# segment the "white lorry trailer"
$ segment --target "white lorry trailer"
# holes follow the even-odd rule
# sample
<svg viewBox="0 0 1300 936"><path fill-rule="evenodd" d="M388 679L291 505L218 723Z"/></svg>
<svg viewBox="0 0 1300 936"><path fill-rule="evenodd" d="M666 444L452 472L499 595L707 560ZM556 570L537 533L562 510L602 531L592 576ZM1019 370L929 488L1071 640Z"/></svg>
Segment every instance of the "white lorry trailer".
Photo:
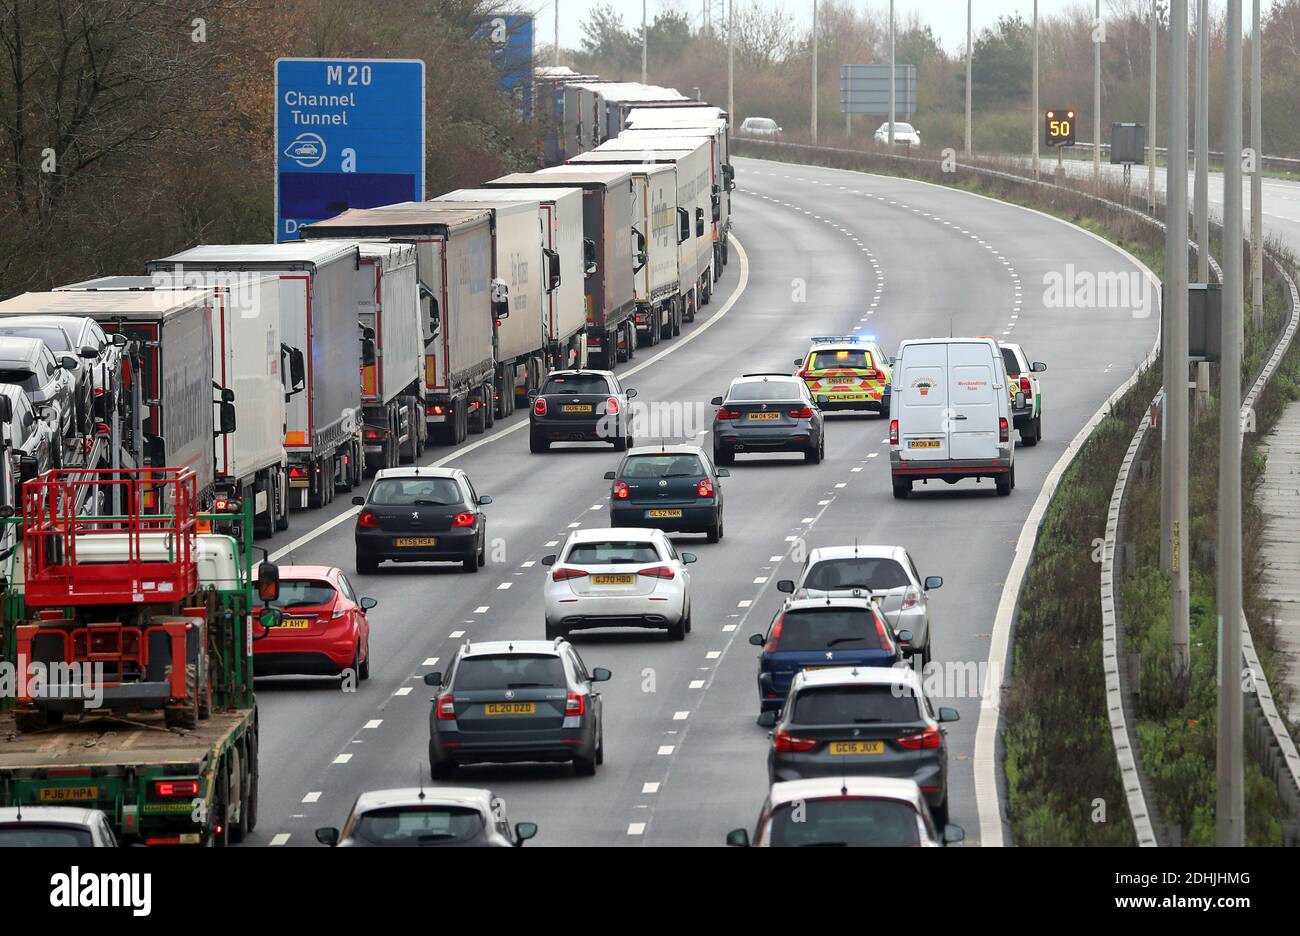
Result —
<svg viewBox="0 0 1300 936"><path fill-rule="evenodd" d="M282 353L290 371L283 446L287 457L291 508L318 507L331 503L336 492L354 487L362 480L360 380L342 378L358 373L362 344L354 300L360 258L356 243L316 244L299 241L280 244L202 245L147 264L150 273L172 273L183 276L214 271L272 274L279 280L280 349L268 348L267 353Z"/></svg>
<svg viewBox="0 0 1300 936"><path fill-rule="evenodd" d="M351 209L334 218L301 227L300 234L309 241L325 238L349 238L403 242L415 245L424 338L425 419L429 438L444 444L459 444L471 429L470 412L476 413L475 427L495 422L491 401L494 393L494 313L492 299L492 215L488 210L464 208L444 203L411 202L377 208Z"/></svg>

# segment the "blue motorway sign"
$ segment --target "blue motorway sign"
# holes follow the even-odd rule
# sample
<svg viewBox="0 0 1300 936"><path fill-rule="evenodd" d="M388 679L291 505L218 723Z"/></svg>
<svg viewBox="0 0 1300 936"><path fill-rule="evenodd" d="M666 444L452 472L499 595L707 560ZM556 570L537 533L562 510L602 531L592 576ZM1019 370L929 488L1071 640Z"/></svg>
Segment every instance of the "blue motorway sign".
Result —
<svg viewBox="0 0 1300 936"><path fill-rule="evenodd" d="M475 34L477 38L485 39L490 43L492 59L499 72L498 85L515 103L521 119L531 120L534 73L534 18L530 15L502 14L487 14Z"/></svg>
<svg viewBox="0 0 1300 936"><path fill-rule="evenodd" d="M283 58L276 60L276 108L275 131L276 169L276 242L297 240L299 226L331 217L350 207L370 207L423 199L425 148L425 78L423 61Z"/></svg>

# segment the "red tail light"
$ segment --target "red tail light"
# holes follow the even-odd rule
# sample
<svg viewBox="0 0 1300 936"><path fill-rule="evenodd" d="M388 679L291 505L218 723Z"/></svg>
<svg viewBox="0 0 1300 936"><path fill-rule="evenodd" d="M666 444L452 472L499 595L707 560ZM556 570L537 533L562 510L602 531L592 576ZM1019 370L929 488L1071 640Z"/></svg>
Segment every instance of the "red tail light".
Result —
<svg viewBox="0 0 1300 936"><path fill-rule="evenodd" d="M476 514L472 512L461 512L456 515L453 520L453 527L457 528L472 527L476 520Z"/></svg>
<svg viewBox="0 0 1300 936"><path fill-rule="evenodd" d="M456 718L454 702L454 696L450 694L446 694L438 697L436 704L436 718L440 721L450 721Z"/></svg>
<svg viewBox="0 0 1300 936"><path fill-rule="evenodd" d="M1021 376L1019 379L1019 384L1021 391L1028 395L1030 394L1032 389L1030 379L1026 376Z"/></svg>
<svg viewBox="0 0 1300 936"><path fill-rule="evenodd" d="M805 367L797 372L796 376L802 379L806 379L812 376L812 371Z"/></svg>
<svg viewBox="0 0 1300 936"><path fill-rule="evenodd" d="M637 575L669 580L675 578L675 573L673 569L667 566L657 566L640 570Z"/></svg>
<svg viewBox="0 0 1300 936"><path fill-rule="evenodd" d="M763 649L765 653L774 653L778 651L779 645L779 641L782 630L784 618L783 614L777 617L768 640Z"/></svg>
<svg viewBox="0 0 1300 936"><path fill-rule="evenodd" d="M782 730L778 729L773 736L773 748L776 753L801 753L811 751L817 744L817 740L793 736Z"/></svg>
<svg viewBox="0 0 1300 936"><path fill-rule="evenodd" d="M552 571L552 581L562 581L581 577L585 577L589 574L583 570L571 568L559 568Z"/></svg>
<svg viewBox="0 0 1300 936"><path fill-rule="evenodd" d="M358 526L366 528L378 528L380 525L378 516L371 512L366 511L358 515Z"/></svg>
<svg viewBox="0 0 1300 936"><path fill-rule="evenodd" d="M706 478L701 480L697 487L697 497L713 497L715 492L712 480Z"/></svg>
<svg viewBox="0 0 1300 936"><path fill-rule="evenodd" d="M605 412L609 415L617 415L619 412L619 406L617 401L614 397L607 398Z"/></svg>
<svg viewBox="0 0 1300 936"><path fill-rule="evenodd" d="M365 437L366 441L377 441L381 439L381 433L377 430L370 429L365 432Z"/></svg>
<svg viewBox="0 0 1300 936"><path fill-rule="evenodd" d="M739 418L741 414L737 411L722 407L717 410L716 415L717 419L722 420L734 420Z"/></svg>
<svg viewBox="0 0 1300 936"><path fill-rule="evenodd" d="M95 387L93 390L93 395L98 397L99 396L104 396L105 392L104 388L100 387Z"/></svg>
<svg viewBox="0 0 1300 936"><path fill-rule="evenodd" d="M292 479L300 479L306 477L306 471L299 467L291 467L289 471L289 477Z"/></svg>
<svg viewBox="0 0 1300 936"><path fill-rule="evenodd" d="M909 588L905 594L901 607L905 610L915 607L919 599L919 591Z"/></svg>
<svg viewBox="0 0 1300 936"><path fill-rule="evenodd" d="M581 716L586 712L585 695L570 691L566 693L565 717Z"/></svg>
<svg viewBox="0 0 1300 936"><path fill-rule="evenodd" d="M878 611L873 608L873 616L878 639L879 639L881 648L887 650L892 650L894 646L892 637L889 632L882 615Z"/></svg>
<svg viewBox="0 0 1300 936"><path fill-rule="evenodd" d="M445 414L444 406L440 404L431 404L426 407L426 415L431 416L441 416Z"/></svg>
<svg viewBox="0 0 1300 936"><path fill-rule="evenodd" d="M804 406L788 411L787 415L792 418L797 419L808 419L812 418L813 412L810 406Z"/></svg>
<svg viewBox="0 0 1300 936"><path fill-rule="evenodd" d="M933 749L939 748L941 743L941 736L938 728L927 728L926 730L918 734L898 738L897 742L900 746L910 750Z"/></svg>
<svg viewBox="0 0 1300 936"><path fill-rule="evenodd" d="M1004 417L999 417L999 441L1004 443L1009 441L1009 425L1008 420Z"/></svg>
<svg viewBox="0 0 1300 936"><path fill-rule="evenodd" d="M547 413L547 406L545 398L541 397L538 397L535 402L533 408L533 414L539 416L545 416Z"/></svg>
<svg viewBox="0 0 1300 936"><path fill-rule="evenodd" d="M899 445L899 421L896 419L892 419L890 423L889 436L891 445Z"/></svg>
<svg viewBox="0 0 1300 936"><path fill-rule="evenodd" d="M612 496L616 499L628 499L631 495L627 484L621 480L617 480L613 482Z"/></svg>
<svg viewBox="0 0 1300 936"><path fill-rule="evenodd" d="M864 378L870 380L878 380L883 378L883 372L873 369L865 371Z"/></svg>
<svg viewBox="0 0 1300 936"><path fill-rule="evenodd" d="M153 791L155 796L167 798L196 796L199 792L199 782L195 780L185 780L175 781L163 780L153 782Z"/></svg>

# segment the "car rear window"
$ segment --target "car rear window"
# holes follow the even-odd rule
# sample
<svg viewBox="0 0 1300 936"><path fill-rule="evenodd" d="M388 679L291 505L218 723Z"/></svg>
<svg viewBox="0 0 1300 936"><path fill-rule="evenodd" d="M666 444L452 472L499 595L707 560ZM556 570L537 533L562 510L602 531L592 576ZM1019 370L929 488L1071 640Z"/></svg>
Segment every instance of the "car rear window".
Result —
<svg viewBox="0 0 1300 936"><path fill-rule="evenodd" d="M728 402L769 401L793 401L803 399L798 385L794 380L782 380L752 381L734 384L731 388L728 397Z"/></svg>
<svg viewBox="0 0 1300 936"><path fill-rule="evenodd" d="M821 370L833 368L849 368L870 369L874 367L870 352L863 350L827 350L813 352L809 364L809 370Z"/></svg>
<svg viewBox="0 0 1300 936"><path fill-rule="evenodd" d="M471 840L480 835L485 826L482 814L474 808L440 805L390 807L372 810L359 817L352 833L353 837L369 844L379 846L408 846L431 845Z"/></svg>
<svg viewBox="0 0 1300 936"><path fill-rule="evenodd" d="M0 369L0 384L10 384L19 386L31 393L40 389L40 385L35 373L29 370L7 369Z"/></svg>
<svg viewBox="0 0 1300 936"><path fill-rule="evenodd" d="M704 468L698 456L690 454L662 454L658 455L641 455L629 457L623 467L621 476L625 478L640 479L652 479L682 477L698 477L705 474Z"/></svg>
<svg viewBox="0 0 1300 936"><path fill-rule="evenodd" d="M910 586L911 582L902 565L895 560L886 558L851 557L821 561L812 566L802 584L802 588L829 591L854 589L886 590Z"/></svg>
<svg viewBox="0 0 1300 936"><path fill-rule="evenodd" d="M548 378L541 391L542 395L561 394L605 394L611 391L605 378L598 375L565 375Z"/></svg>
<svg viewBox="0 0 1300 936"><path fill-rule="evenodd" d="M407 478L384 478L375 483L370 493L368 503L379 506L402 506L411 505L448 506L462 503L463 498L459 485L452 478L411 477Z"/></svg>
<svg viewBox="0 0 1300 936"><path fill-rule="evenodd" d="M568 685L563 663L558 656L541 654L503 654L466 657L459 662L453 678L452 691L488 690L531 687L558 688Z"/></svg>
<svg viewBox="0 0 1300 936"><path fill-rule="evenodd" d="M25 823L21 825L0 826L0 847L34 847L38 848L57 847L90 847L94 843L89 829L61 826L45 825Z"/></svg>
<svg viewBox="0 0 1300 936"><path fill-rule="evenodd" d="M830 845L895 847L920 845L919 816L911 805L896 800L842 797L833 799L806 799L799 802L801 809L796 810L794 803L784 804L775 810L770 820L770 839L773 846L823 846Z"/></svg>
<svg viewBox="0 0 1300 936"><path fill-rule="evenodd" d="M846 608L828 607L790 610L784 613L778 645L780 652L821 651L832 649L850 650L859 649L892 649L892 645L883 647L877 630L873 613L865 608Z"/></svg>
<svg viewBox="0 0 1300 936"><path fill-rule="evenodd" d="M318 580L289 580L281 579L279 597L269 605L281 609L300 607L311 607L331 604L337 592L332 585L327 582Z"/></svg>
<svg viewBox="0 0 1300 936"><path fill-rule="evenodd" d="M614 564L639 564L659 561L661 557L654 543L642 541L602 541L578 543L571 547L564 561L568 564L589 565Z"/></svg>
<svg viewBox="0 0 1300 936"><path fill-rule="evenodd" d="M1015 352L1008 348L1001 348L1006 370L1009 376L1019 376L1020 369Z"/></svg>
<svg viewBox="0 0 1300 936"><path fill-rule="evenodd" d="M902 683L884 685L862 685L810 687L800 690L794 702L792 722L799 725L832 725L915 722L919 720L917 700Z"/></svg>

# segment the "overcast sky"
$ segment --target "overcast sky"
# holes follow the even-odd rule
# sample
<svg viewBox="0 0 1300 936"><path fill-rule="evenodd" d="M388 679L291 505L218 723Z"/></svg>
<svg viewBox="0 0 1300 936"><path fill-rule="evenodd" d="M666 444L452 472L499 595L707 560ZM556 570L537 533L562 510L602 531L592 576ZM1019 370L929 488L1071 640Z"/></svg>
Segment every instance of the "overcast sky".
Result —
<svg viewBox="0 0 1300 936"><path fill-rule="evenodd" d="M942 46L951 52L965 49L966 0L895 0L896 19L904 21L914 12L931 27ZM629 28L639 28L643 0L558 0L560 16L560 43L563 48L578 48L582 37L581 25L589 11L605 2L611 2ZM1032 17L1033 0L973 0L973 26L975 33L994 24L999 16L1019 12L1027 21ZM555 0L524 0L524 5L535 10L536 47L550 46L554 32ZM700 22L703 0L646 0L649 20L666 8L688 13L696 24ZM736 0L740 4L758 2L770 9L777 3L806 27L811 20L812 0ZM1040 16L1046 16L1076 6L1092 7L1094 0L1039 0ZM854 0L854 5L862 9L871 8L887 13L889 0ZM1220 16L1225 4L1222 0L1211 0L1211 7ZM1266 11L1274 0L1264 0L1263 6ZM1103 15L1108 5L1107 0L1102 0ZM1248 11L1250 3L1245 1L1242 6Z"/></svg>

